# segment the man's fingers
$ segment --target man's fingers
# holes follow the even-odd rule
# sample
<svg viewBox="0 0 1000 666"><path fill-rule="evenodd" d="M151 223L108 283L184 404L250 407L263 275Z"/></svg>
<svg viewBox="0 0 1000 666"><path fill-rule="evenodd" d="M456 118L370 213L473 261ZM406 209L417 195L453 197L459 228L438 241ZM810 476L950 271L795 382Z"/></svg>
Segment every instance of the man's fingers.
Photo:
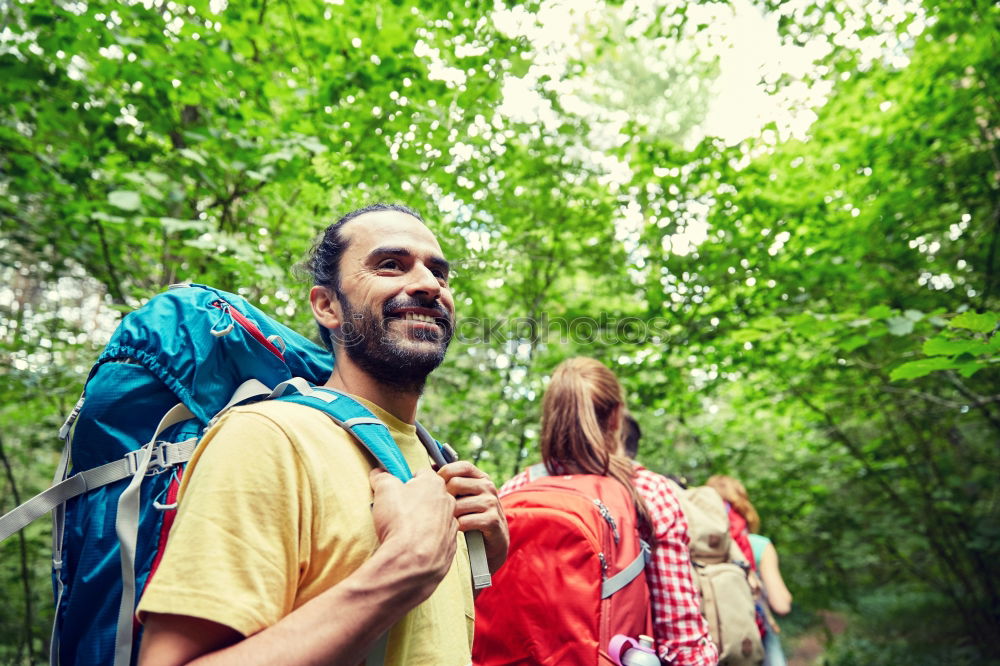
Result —
<svg viewBox="0 0 1000 666"><path fill-rule="evenodd" d="M383 469L376 467L371 470L369 476L370 484L372 489L377 492L378 487L395 482L397 485L402 483L394 476Z"/></svg>
<svg viewBox="0 0 1000 666"><path fill-rule="evenodd" d="M458 461L442 466L437 473L447 482L456 477L463 477L489 480L489 476L470 462L466 461Z"/></svg>
<svg viewBox="0 0 1000 666"><path fill-rule="evenodd" d="M460 497L468 495L486 495L494 497L498 494L492 482L487 478L454 477L447 480L445 486L448 492L456 497Z"/></svg>
<svg viewBox="0 0 1000 666"><path fill-rule="evenodd" d="M483 513L495 508L496 504L495 500L489 496L485 495L464 495L457 499L454 513L456 517L474 513Z"/></svg>

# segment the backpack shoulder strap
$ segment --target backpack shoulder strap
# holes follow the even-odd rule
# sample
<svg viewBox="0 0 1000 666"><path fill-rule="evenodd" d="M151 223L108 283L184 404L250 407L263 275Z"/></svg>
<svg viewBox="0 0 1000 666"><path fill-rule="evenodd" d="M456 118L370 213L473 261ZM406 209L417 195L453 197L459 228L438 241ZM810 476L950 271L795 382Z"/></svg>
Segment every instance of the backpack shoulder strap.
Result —
<svg viewBox="0 0 1000 666"><path fill-rule="evenodd" d="M324 412L337 424L349 432L384 468L405 483L412 477L412 472L387 427L366 407L346 394L327 388L312 387L300 379L282 383L274 389L270 397L312 407ZM476 530L465 534L470 560L474 588L479 589L491 585L491 575L489 571L482 534ZM434 462L441 465L457 460L457 453L450 447L438 442L418 423L416 427L418 437ZM295 393L287 393L291 389Z"/></svg>
<svg viewBox="0 0 1000 666"><path fill-rule="evenodd" d="M402 453L399 449L388 428L367 408L356 400L347 395L325 387L313 387L301 384L288 385L297 392L274 396L278 399L315 408L329 416L334 422L345 430L359 443L389 472L404 482L412 478L412 473Z"/></svg>

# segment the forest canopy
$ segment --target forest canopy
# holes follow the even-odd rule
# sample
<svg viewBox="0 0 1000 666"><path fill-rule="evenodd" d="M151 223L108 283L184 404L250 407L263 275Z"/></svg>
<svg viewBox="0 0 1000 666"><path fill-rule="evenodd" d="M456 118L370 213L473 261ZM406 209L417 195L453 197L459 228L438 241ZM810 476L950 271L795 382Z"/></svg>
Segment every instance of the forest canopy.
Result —
<svg viewBox="0 0 1000 666"><path fill-rule="evenodd" d="M827 644L826 664L980 664L1000 656L1000 275L1000 6L986 0L677 2L670 0L501 2L247 0L88 2L14 2L0 4L0 514L49 485L62 445L55 434L81 392L90 367L119 318L174 282L198 282L238 293L305 334L315 335L299 265L316 234L343 212L374 201L402 202L422 212L455 266L457 337L421 402L421 421L501 482L538 458L539 404L551 368L572 354L599 357L619 374L644 434L638 459L652 469L700 483L715 472L743 479L778 550L797 604L790 633L805 632L828 610L849 618L847 631ZM0 663L43 662L52 611L46 520L0 545Z"/></svg>

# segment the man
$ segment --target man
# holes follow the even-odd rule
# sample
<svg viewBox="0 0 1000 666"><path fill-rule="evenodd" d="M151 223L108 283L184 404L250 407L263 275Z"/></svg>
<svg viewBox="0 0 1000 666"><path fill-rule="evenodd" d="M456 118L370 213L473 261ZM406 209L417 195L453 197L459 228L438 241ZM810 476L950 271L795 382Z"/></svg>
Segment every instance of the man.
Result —
<svg viewBox="0 0 1000 666"><path fill-rule="evenodd" d="M435 238L417 213L403 206L380 204L349 213L327 229L308 262L315 281L309 298L323 338L338 359L326 386L355 396L388 426L415 475L406 485L377 468L348 434L317 409L272 400L231 410L206 435L184 478L177 518L162 560L138 607L145 629L140 660L144 664L217 663L236 664L362 663L379 637L389 630L387 664L469 664L473 613L470 577L461 531L482 531L490 570L495 571L505 559L509 536L494 486L486 475L467 462L455 462L433 472L414 428L418 400L427 375L442 361L454 328L454 304L448 283L448 265Z"/></svg>
<svg viewBox="0 0 1000 666"><path fill-rule="evenodd" d="M624 416L622 438L624 453L628 458L634 460L638 452L639 441L641 437L641 429L635 418L627 412Z"/></svg>
<svg viewBox="0 0 1000 666"><path fill-rule="evenodd" d="M637 421L630 413L626 412L623 419L621 452L633 461L636 488L646 502L654 523L655 539L658 546L654 551L652 567L648 570L652 597L652 608L654 624L661 632L666 650L661 650L660 656L672 664L710 665L719 662L718 647L710 640L709 626L702 614L700 594L693 578L690 566L688 524L679 500L666 477L646 469L634 461L641 437L641 429Z"/></svg>

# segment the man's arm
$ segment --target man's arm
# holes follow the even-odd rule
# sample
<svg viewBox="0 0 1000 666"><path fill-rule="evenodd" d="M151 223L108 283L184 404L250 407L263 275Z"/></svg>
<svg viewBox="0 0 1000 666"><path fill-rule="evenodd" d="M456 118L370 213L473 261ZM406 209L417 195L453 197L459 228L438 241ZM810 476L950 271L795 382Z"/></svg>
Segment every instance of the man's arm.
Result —
<svg viewBox="0 0 1000 666"><path fill-rule="evenodd" d="M488 564L491 573L495 573L505 561L509 544L508 526L499 500L496 487L488 475L467 461L458 461L441 467L437 472L445 482L447 491L457 499L454 514L458 521L458 529L463 532L478 530L483 534Z"/></svg>
<svg viewBox="0 0 1000 666"><path fill-rule="evenodd" d="M273 625L245 639L231 628L211 621L187 616L153 613L148 615L140 656L142 666L173 666L177 664L268 664L361 663L376 639L431 594L450 569L455 554L458 523L454 515L457 501L446 491L443 479L429 470L420 472L406 485L382 470L373 470L370 477L374 493L373 516L380 545L373 555L344 580L297 609Z"/></svg>

